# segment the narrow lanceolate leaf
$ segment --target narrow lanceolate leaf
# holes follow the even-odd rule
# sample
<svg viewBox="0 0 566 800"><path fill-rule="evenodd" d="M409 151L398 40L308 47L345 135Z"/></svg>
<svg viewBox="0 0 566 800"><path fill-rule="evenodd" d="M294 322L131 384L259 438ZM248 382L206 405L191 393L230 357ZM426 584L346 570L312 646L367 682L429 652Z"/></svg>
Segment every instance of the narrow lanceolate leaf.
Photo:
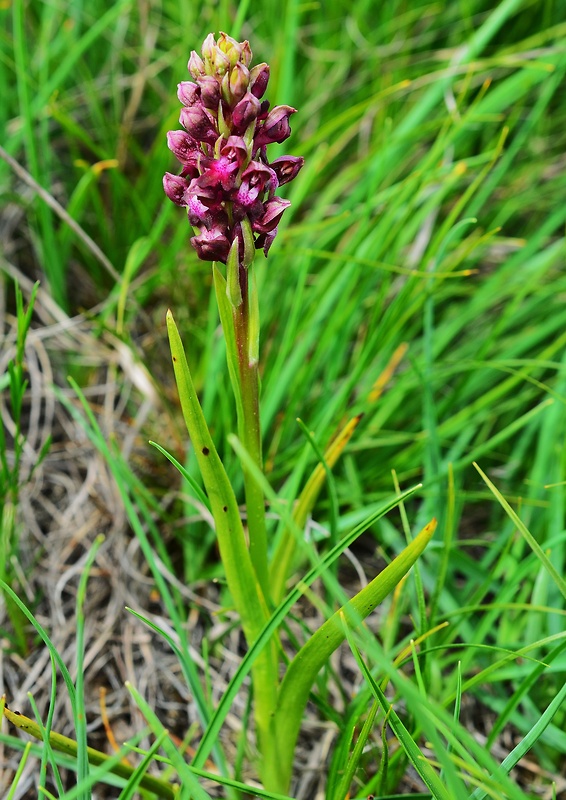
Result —
<svg viewBox="0 0 566 800"><path fill-rule="evenodd" d="M277 706L273 724L276 733L272 740L277 742L277 753L272 754L271 767L277 771L279 785L286 786L291 773L293 752L308 697L317 675L332 654L345 638L344 617L351 629L357 627L397 585L419 557L432 537L436 527L436 519L428 523L408 546L376 577L341 609L329 618L311 637L299 651L289 665L278 693Z"/></svg>
<svg viewBox="0 0 566 800"><path fill-rule="evenodd" d="M249 646L253 644L269 617L263 594L258 584L246 543L243 527L235 494L212 439L196 393L179 333L170 310L167 315L167 324L174 369L182 410L209 500L216 527L219 548L229 589L242 622L242 626ZM256 720L259 736L266 733L275 702L278 679L277 664L274 647L266 647L254 668L254 689L256 704Z"/></svg>
<svg viewBox="0 0 566 800"><path fill-rule="evenodd" d="M267 620L267 613L262 610L261 593L258 588L248 551L237 501L225 470L215 447L202 411L190 373L183 346L172 313L167 313L167 325L174 369L183 414L201 473L215 521L219 547L228 585L238 611L242 617L242 623L247 635L253 639Z"/></svg>
<svg viewBox="0 0 566 800"><path fill-rule="evenodd" d="M261 649L272 636L277 627L282 624L293 606L305 592L339 557L349 547L372 525L420 489L422 485L418 484L399 495L392 497L353 528L311 568L300 583L296 585L273 613L256 643L250 647L224 693L199 745L194 761L195 766L202 766L212 751L213 745L235 697L248 673L253 667ZM278 498L258 468L256 478L265 482L265 494L275 506ZM267 779L263 778L264 786L267 786Z"/></svg>

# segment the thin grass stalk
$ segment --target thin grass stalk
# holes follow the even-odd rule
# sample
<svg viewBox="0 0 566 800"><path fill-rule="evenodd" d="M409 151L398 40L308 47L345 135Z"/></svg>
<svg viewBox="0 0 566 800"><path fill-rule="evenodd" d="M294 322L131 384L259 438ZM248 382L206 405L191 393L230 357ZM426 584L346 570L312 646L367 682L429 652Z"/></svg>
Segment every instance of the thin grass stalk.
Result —
<svg viewBox="0 0 566 800"><path fill-rule="evenodd" d="M286 583L289 577L293 556L296 551L298 542L295 534L303 530L309 514L312 509L321 490L326 476L325 465L329 470L334 466L356 429L362 416L358 415L351 419L347 423L338 433L325 452L323 458L315 467L298 498L292 516L292 526L286 526L270 563L270 579L271 595L274 603L278 605L284 597Z"/></svg>

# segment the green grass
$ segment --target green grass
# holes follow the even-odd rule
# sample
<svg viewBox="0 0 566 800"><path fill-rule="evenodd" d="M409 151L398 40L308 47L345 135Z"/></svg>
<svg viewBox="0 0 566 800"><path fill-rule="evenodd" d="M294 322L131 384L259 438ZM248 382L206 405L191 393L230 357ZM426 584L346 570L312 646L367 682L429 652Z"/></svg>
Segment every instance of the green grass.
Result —
<svg viewBox="0 0 566 800"><path fill-rule="evenodd" d="M191 657L186 600L168 573L187 583L221 576L210 526L202 520L178 530L174 520L195 511L189 497L201 502L198 466L183 436L166 348L165 308L174 311L213 438L242 503L241 466L228 438L237 429L209 266L196 260L184 214L164 197L160 177L175 168L164 133L177 127L176 82L186 79L185 62L210 30L250 39L255 61L271 63L270 101L294 105L293 137L277 151L303 155L307 163L287 194L292 203L270 255L257 263L261 316L262 425L267 482L280 500L295 501L333 434L357 413L363 418L312 513L332 535L316 544L319 556L399 492L422 482L423 488L366 533L359 559L368 548L388 562L433 515L438 532L397 596L387 601L372 631L351 639L357 695L329 668L320 674L314 697L318 715L338 727L325 769L327 798L412 796L404 779L411 764L424 781L421 797L527 798L564 789L566 744L564 620L566 425L565 121L566 24L560 2L348 3L241 3L237 23L230 4L181 2L55 3L16 0L0 7L1 144L81 227L73 229L0 159L0 203L20 220L0 265L11 276L10 265L37 279L68 314L102 303L93 320L93 339L116 336L154 379L165 410L148 422L145 433L183 462L189 478L173 511L161 501L177 478L174 467L148 445L145 457L169 476L167 488L144 479L100 428L95 409L72 412L111 467L133 534L139 537L169 628L154 621L148 609L136 609L174 648L199 713L199 734L233 798L249 776L250 751L244 739L239 743L243 768L235 769L221 739L214 737L251 665L244 662L220 707L211 702L205 671ZM204 767L202 749L193 770L164 733L163 722L138 702L161 747L163 776L174 784L181 775L187 795ZM326 617L360 586L328 569L317 601ZM61 356L55 379L63 389L68 373L86 390L93 371ZM91 782L83 751L76 789L50 788L59 798L89 797ZM403 355L377 398L371 391L397 353ZM268 520L274 548L287 523L284 513ZM147 764L142 760L141 774L126 780L123 799L135 793ZM511 770L525 753L542 772ZM85 743L84 719L73 688L79 742ZM307 572L312 547L296 563L297 579ZM49 762L69 767L69 755L49 753ZM2 741L22 751L23 741L3 732ZM134 391L127 411L134 417L142 399ZM301 619L285 633L301 643ZM362 728L368 745L355 747ZM58 719L42 723L57 731Z"/></svg>

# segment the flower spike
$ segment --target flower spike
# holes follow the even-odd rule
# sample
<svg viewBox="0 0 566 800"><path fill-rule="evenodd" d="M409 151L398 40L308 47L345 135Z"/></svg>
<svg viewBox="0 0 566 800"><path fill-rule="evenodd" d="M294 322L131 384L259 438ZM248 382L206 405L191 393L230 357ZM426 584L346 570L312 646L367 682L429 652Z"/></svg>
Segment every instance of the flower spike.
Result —
<svg viewBox="0 0 566 800"><path fill-rule="evenodd" d="M247 270L253 259L254 247L267 253L275 237L281 216L290 203L274 195L278 187L293 180L303 166L304 158L295 156L282 156L269 163L267 145L282 142L290 135L289 117L297 110L287 105L278 106L269 111L269 102L262 99L269 81L269 66L264 62L250 68L252 54L248 41L239 42L222 32L217 40L212 33L206 37L199 54L193 50L188 63L188 70L193 80L179 82L177 96L182 105L180 122L184 129L167 133L168 146L182 165L181 175L166 174L163 181L165 193L176 204L187 208L189 221L195 232L191 242L200 259L227 262L228 258L237 258L241 267Z"/></svg>

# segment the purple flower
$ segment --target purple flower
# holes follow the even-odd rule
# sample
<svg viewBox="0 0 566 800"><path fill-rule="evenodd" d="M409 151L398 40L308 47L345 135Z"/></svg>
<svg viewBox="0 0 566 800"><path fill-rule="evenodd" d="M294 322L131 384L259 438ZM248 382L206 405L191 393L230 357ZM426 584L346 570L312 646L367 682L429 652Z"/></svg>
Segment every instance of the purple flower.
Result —
<svg viewBox="0 0 566 800"><path fill-rule="evenodd" d="M272 161L270 165L277 177L279 185L282 185L289 182L294 179L302 167L304 162L304 159L300 157L290 156L283 156Z"/></svg>
<svg viewBox="0 0 566 800"><path fill-rule="evenodd" d="M211 212L208 206L205 205L197 194L191 193L187 190L185 194L186 198L186 203L188 211L188 216L190 224L196 227L204 224L206 227L210 227L212 221Z"/></svg>
<svg viewBox="0 0 566 800"><path fill-rule="evenodd" d="M260 234L255 241L255 245L256 249L263 249L264 255L267 256L270 248L277 234L277 228L275 228L268 233L264 234Z"/></svg>
<svg viewBox="0 0 566 800"><path fill-rule="evenodd" d="M180 176L177 176L170 173L165 173L163 180L164 191L169 198L176 204L180 206L186 206L184 196L187 186L185 179Z"/></svg>
<svg viewBox="0 0 566 800"><path fill-rule="evenodd" d="M212 160L209 166L203 174L201 178L201 185L216 185L220 184L225 191L229 191L234 185L238 168L238 162L226 156L222 156L218 159Z"/></svg>
<svg viewBox="0 0 566 800"><path fill-rule="evenodd" d="M274 197L265 203L262 216L252 223L252 229L260 233L268 233L274 230L278 225L283 213L291 204L289 200L277 197Z"/></svg>
<svg viewBox="0 0 566 800"><path fill-rule="evenodd" d="M226 143L222 148L222 155L236 162L239 170L243 166L248 156L248 149L243 138L239 136L232 135L228 139Z"/></svg>
<svg viewBox="0 0 566 800"><path fill-rule="evenodd" d="M184 131L171 131L167 133L167 143L169 148L183 165L196 167L200 150L199 143Z"/></svg>
<svg viewBox="0 0 566 800"><path fill-rule="evenodd" d="M232 121L235 129L243 134L251 122L256 119L260 110L260 102L252 93L247 93L235 107L232 113Z"/></svg>
<svg viewBox="0 0 566 800"><path fill-rule="evenodd" d="M252 161L242 175L242 182L235 194L234 200L237 205L242 206L246 209L252 209L265 193L266 189L270 192L274 191L277 186L277 179L273 170L260 162ZM263 203L261 205L263 209Z"/></svg>
<svg viewBox="0 0 566 800"><path fill-rule="evenodd" d="M276 106L268 115L263 124L256 133L254 137L254 143L256 147L261 147L273 143L280 143L290 136L291 130L289 124L289 117L292 113L296 113L296 109L289 106Z"/></svg>
<svg viewBox="0 0 566 800"><path fill-rule="evenodd" d="M198 255L201 260L226 262L230 249L230 242L222 229L218 227L209 230L205 228L202 229L199 236L194 236L190 240Z"/></svg>
<svg viewBox="0 0 566 800"><path fill-rule="evenodd" d="M296 109L283 105L269 111L269 102L262 99L269 81L269 65L262 63L250 68L252 54L247 40L241 43L222 32L216 41L213 33L206 37L201 50L202 57L193 50L187 67L193 80L179 82L177 95L182 105L180 120L184 130L168 132L167 144L182 165L181 175L166 174L163 180L165 193L176 204L187 208L188 218L196 232L190 241L201 259L226 262L232 248L232 255L244 270L252 263L255 249L263 248L266 255L276 235L279 222L290 202L274 195L278 187L294 179L304 164L303 157L282 156L270 163L267 154L268 144L283 142L290 134L289 117Z"/></svg>
<svg viewBox="0 0 566 800"><path fill-rule="evenodd" d="M215 186L219 184L227 192L234 187L238 172L247 157L247 149L244 141L241 137L231 136L222 149L220 158L207 161L207 166L201 177L199 182L200 186Z"/></svg>

